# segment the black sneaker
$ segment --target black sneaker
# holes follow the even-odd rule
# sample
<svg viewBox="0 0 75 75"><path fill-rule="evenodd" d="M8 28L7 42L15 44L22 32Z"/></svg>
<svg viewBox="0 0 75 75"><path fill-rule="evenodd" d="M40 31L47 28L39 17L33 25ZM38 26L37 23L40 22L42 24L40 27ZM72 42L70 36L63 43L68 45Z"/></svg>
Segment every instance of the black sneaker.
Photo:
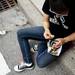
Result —
<svg viewBox="0 0 75 75"><path fill-rule="evenodd" d="M31 69L29 70L34 69L34 65L31 63L32 64L22 63L20 65L16 65L14 68L15 71L17 72L21 72L25 70L26 69Z"/></svg>

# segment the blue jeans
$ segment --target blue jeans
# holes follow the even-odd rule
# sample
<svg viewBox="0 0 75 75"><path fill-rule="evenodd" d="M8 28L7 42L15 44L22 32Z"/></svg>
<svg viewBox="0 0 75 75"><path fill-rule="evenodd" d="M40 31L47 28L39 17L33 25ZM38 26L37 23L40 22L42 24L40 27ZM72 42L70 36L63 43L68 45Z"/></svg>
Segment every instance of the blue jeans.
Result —
<svg viewBox="0 0 75 75"><path fill-rule="evenodd" d="M44 37L43 35L44 31L43 27L41 26L37 26L39 27L34 27L30 28L22 29L17 32L18 39L20 46L24 61L27 63L33 63L30 50L30 46L28 40L30 39L39 40L40 42L38 46L38 53L36 58L37 64L38 66L42 68L43 67L47 66L48 65L58 57L54 56L47 52L47 41Z"/></svg>

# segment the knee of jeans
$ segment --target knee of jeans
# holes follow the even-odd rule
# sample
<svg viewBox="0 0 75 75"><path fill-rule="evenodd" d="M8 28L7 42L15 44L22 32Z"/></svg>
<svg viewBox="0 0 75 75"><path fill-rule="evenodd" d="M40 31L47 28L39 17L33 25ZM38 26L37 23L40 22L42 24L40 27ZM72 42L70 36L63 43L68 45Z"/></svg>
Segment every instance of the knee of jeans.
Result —
<svg viewBox="0 0 75 75"><path fill-rule="evenodd" d="M43 68L47 66L45 62L41 60L39 60L38 58L36 59L37 65L39 68Z"/></svg>
<svg viewBox="0 0 75 75"><path fill-rule="evenodd" d="M44 59L40 57L37 56L36 60L38 67L43 68L47 66L53 62L55 60L56 60L57 57L55 57L48 59L44 58Z"/></svg>
<svg viewBox="0 0 75 75"><path fill-rule="evenodd" d="M44 67L43 63L39 63L41 62L37 60L37 64L39 68L44 68Z"/></svg>

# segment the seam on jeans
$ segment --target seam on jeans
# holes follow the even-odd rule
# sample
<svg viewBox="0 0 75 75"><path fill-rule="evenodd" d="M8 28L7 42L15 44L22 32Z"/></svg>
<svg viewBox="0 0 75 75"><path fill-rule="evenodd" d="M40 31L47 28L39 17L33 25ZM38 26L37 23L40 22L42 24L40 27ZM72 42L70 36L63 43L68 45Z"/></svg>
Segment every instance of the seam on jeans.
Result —
<svg viewBox="0 0 75 75"><path fill-rule="evenodd" d="M39 57L44 54L44 52L47 50L44 51L40 54L37 56Z"/></svg>
<svg viewBox="0 0 75 75"><path fill-rule="evenodd" d="M26 54L27 61L29 62L29 60ZM24 46L25 46L24 41L23 39L23 42ZM24 49L25 53L27 52L25 51ZM24 47L24 48L25 48L25 47Z"/></svg>

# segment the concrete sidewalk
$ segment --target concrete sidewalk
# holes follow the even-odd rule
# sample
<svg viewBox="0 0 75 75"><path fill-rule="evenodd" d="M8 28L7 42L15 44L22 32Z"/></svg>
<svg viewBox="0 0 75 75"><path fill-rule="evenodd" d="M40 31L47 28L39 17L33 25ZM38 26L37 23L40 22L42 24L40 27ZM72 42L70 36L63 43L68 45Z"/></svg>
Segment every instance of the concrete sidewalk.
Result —
<svg viewBox="0 0 75 75"><path fill-rule="evenodd" d="M24 18L27 19L27 24L23 25L18 25L18 26L16 25L12 26L12 29L11 28L11 26L8 25L9 29L10 29L11 29L7 34L3 36L0 36L0 50L4 57L8 65L11 70L11 72L7 75L75 75L75 47L70 49L70 50L64 53L63 56L62 56L56 61L51 64L47 67L42 69L38 67L36 63L35 64L35 69L33 70L28 71L28 70L25 71L20 73L16 73L13 68L14 68L15 65L19 63L22 59L20 48L17 40L17 34L16 34L18 30L23 28L35 26L38 26L42 24L41 21L42 23L42 15L38 10L40 9L36 9L37 5L35 5L39 3L34 3L37 1L33 0L36 1L32 3L30 0L18 0L18 4L19 8L23 13L24 14ZM33 55L34 57L34 61L36 58L37 53L34 53ZM34 40L33 44L35 42Z"/></svg>
<svg viewBox="0 0 75 75"><path fill-rule="evenodd" d="M15 6L5 11L0 13L0 30L4 30L9 31L13 30L16 26L21 26L27 24L27 19L23 13L16 4Z"/></svg>
<svg viewBox="0 0 75 75"><path fill-rule="evenodd" d="M18 4L21 8L22 10L25 14L28 19L29 23L33 25L37 25L37 26L42 24L42 14L38 11L30 0L18 0Z"/></svg>

